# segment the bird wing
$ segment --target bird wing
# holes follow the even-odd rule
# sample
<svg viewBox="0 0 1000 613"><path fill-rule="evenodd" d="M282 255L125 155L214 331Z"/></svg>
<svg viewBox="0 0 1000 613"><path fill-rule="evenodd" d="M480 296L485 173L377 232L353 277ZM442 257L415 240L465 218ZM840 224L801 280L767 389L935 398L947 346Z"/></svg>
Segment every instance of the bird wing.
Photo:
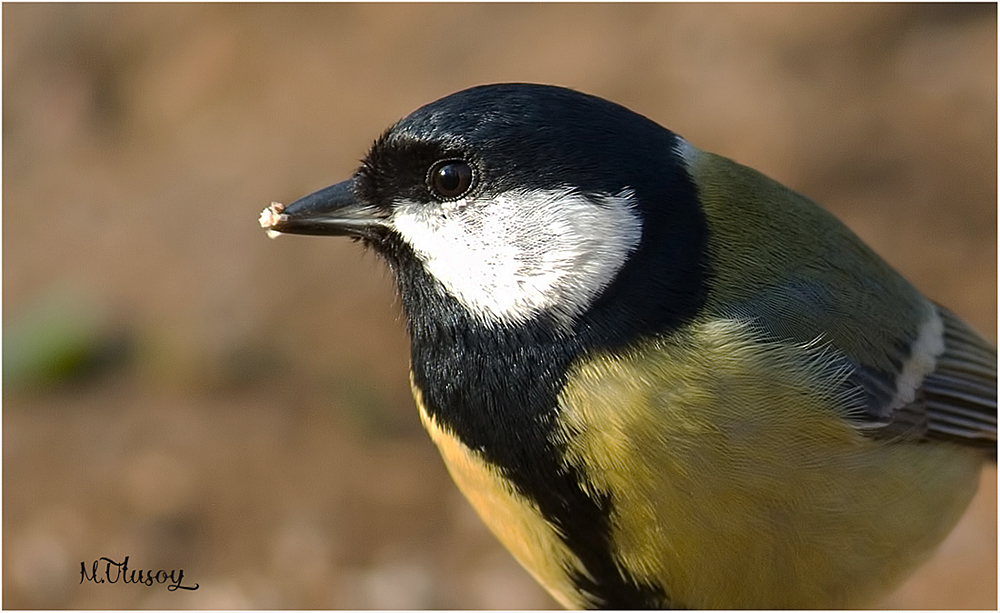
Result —
<svg viewBox="0 0 1000 613"><path fill-rule="evenodd" d="M918 400L926 416L926 438L942 438L976 446L992 447L995 456L997 439L997 350L944 307L936 306L944 326L944 352L937 357L934 370L924 378L921 386L922 398Z"/></svg>
<svg viewBox="0 0 1000 613"><path fill-rule="evenodd" d="M845 417L867 435L881 439L948 440L966 445L991 449L995 458L997 439L997 353L994 347L944 307L932 305L941 324L927 327L924 339L910 335L872 341L869 337L885 334L886 330L867 329L835 300L833 290L821 284L796 280L772 287L736 305L734 315L754 321L764 335L780 342L821 343L836 354L835 364L852 372L847 383L864 397L858 405L845 408ZM875 346L887 353L875 367L858 348L858 342L868 342L865 351L871 352ZM927 359L918 367L914 367L915 356Z"/></svg>

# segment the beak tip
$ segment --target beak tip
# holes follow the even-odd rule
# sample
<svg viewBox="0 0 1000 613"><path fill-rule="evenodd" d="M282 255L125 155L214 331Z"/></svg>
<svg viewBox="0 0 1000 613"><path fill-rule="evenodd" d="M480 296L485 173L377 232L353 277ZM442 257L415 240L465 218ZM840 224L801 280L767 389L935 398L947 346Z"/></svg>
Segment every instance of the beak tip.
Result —
<svg viewBox="0 0 1000 613"><path fill-rule="evenodd" d="M273 228L279 223L283 211L285 207L282 203L277 202L273 202L262 211L259 217L259 225L266 230L268 237L273 238L278 236L281 232Z"/></svg>

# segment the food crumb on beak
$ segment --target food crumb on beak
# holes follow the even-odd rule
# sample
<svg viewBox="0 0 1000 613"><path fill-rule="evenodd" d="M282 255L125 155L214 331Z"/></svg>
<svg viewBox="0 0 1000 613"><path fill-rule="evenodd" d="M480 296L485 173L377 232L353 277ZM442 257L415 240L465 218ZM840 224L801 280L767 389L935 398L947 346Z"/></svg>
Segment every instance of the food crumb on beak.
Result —
<svg viewBox="0 0 1000 613"><path fill-rule="evenodd" d="M273 202L261 212L259 219L260 226L267 230L267 236L274 239L282 233L271 228L278 223L280 215L284 209L284 204L277 202Z"/></svg>

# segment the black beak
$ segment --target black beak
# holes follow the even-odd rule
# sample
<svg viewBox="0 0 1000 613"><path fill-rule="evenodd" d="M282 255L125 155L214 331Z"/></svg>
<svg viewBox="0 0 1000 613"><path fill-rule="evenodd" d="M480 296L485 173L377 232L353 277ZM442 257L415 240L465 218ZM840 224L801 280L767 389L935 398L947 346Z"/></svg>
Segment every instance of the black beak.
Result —
<svg viewBox="0 0 1000 613"><path fill-rule="evenodd" d="M387 226L387 218L384 212L376 207L359 202L352 191L353 180L347 180L321 190L297 200L286 207L278 203L274 203L263 211L260 218L260 223L272 237L279 233L314 235L339 235L363 238L375 238L379 231Z"/></svg>

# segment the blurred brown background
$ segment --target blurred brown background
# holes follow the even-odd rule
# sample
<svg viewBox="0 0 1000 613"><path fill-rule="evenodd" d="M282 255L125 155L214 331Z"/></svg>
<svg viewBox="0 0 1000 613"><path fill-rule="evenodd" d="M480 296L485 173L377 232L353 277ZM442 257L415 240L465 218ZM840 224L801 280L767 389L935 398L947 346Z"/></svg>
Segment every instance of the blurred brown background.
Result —
<svg viewBox="0 0 1000 613"><path fill-rule="evenodd" d="M751 165L827 205L930 297L945 303L995 342L997 303L997 5L126 5L3 5L3 606L21 608L491 608L552 607L553 603L494 541L451 484L431 442L422 434L407 385L407 344L388 274L374 257L348 241L299 237L266 240L256 216L272 199L285 202L347 177L379 131L418 106L469 85L500 81L535 81L569 86L615 100L675 130L696 145ZM997 607L996 470L990 468L969 514L933 560L885 603L886 607ZM129 555L131 569L181 569L198 590L169 592L163 586L79 584L81 562Z"/></svg>

